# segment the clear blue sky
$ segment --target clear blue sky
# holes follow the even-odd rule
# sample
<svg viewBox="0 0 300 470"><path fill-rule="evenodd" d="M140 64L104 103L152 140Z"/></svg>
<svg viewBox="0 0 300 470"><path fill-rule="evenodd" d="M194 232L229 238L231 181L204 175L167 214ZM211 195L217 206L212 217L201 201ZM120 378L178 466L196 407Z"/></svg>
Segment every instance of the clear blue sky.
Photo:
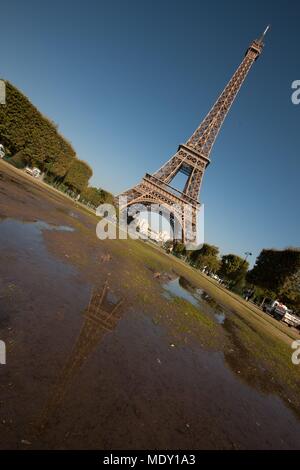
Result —
<svg viewBox="0 0 300 470"><path fill-rule="evenodd" d="M299 245L299 179L300 107L291 103L291 82L300 78L300 5L298 1L255 1L131 0L65 1L3 0L1 4L1 75L21 89L42 112L58 123L60 131L71 141L79 157L87 161L94 170L92 183L117 193L137 183L145 172L153 172L176 151L178 145L189 137L207 112L241 60L248 45L271 22L272 28L267 37L264 52L255 64L228 116L212 152L212 162L205 175L200 198L205 205L205 234L207 242L217 244L223 252L243 253L248 249L255 255L264 247L282 248L291 245Z"/></svg>

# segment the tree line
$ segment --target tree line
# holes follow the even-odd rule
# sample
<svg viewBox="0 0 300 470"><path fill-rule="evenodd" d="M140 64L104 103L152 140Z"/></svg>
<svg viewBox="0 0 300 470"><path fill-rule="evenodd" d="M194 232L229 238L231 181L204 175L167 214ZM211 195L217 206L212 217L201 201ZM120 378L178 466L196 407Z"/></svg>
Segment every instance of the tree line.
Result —
<svg viewBox="0 0 300 470"><path fill-rule="evenodd" d="M65 191L80 196L91 205L97 207L101 202L112 199L112 195L104 190L88 186L89 181L92 176L93 172L89 165L84 161L78 158L72 146L58 131L57 125L46 117L15 87L7 80L6 85L6 105L0 106L0 142L4 145L6 154L5 159L18 168L23 168L28 165L38 167L45 175L46 181Z"/></svg>
<svg viewBox="0 0 300 470"><path fill-rule="evenodd" d="M283 250L269 249L263 249L257 258L253 268L249 270L249 264L246 259L232 253L220 256L219 252L219 248L213 245L205 244L198 250L192 251L186 251L185 246L179 242L174 244L167 242L164 247L168 250L172 246L174 254L184 259L195 268L210 273L217 274L229 288L242 295L246 290L251 290L253 299L258 303L267 297L271 299L279 299L291 308L300 313L300 249L291 247Z"/></svg>

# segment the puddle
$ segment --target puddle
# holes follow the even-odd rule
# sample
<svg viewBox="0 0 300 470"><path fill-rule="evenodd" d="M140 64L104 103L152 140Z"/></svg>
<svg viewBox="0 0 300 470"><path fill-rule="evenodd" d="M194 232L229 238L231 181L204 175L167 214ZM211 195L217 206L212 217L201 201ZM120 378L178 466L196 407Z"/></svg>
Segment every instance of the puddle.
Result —
<svg viewBox="0 0 300 470"><path fill-rule="evenodd" d="M72 211L68 211L68 214L73 218L80 220L80 216L76 213Z"/></svg>
<svg viewBox="0 0 300 470"><path fill-rule="evenodd" d="M180 282L178 277L177 279L170 281L167 283L163 285L163 286L167 293L166 297L169 298L173 296L174 297L176 296L184 299L191 303L192 305L197 306L198 302L197 298L192 295L192 294L182 287L181 288ZM171 294L171 296L169 295L167 294Z"/></svg>
<svg viewBox="0 0 300 470"><path fill-rule="evenodd" d="M219 313L215 312L217 313L214 314L215 316L216 321L220 324L224 324L224 322L226 318L225 314L223 312Z"/></svg>
<svg viewBox="0 0 300 470"><path fill-rule="evenodd" d="M189 302L194 306L199 308L199 310L213 318L216 322L220 324L224 324L226 317L225 313L221 305L219 304L207 294L204 290L197 288L193 287L185 278L180 277L167 283L163 284L165 291L164 296L168 298L173 297L179 297Z"/></svg>
<svg viewBox="0 0 300 470"><path fill-rule="evenodd" d="M0 384L1 400L6 405L0 408L0 422L8 423L0 443L0 448L20 448L20 436L32 443L32 448L46 449L149 448L199 448L211 449L254 448L295 449L299 447L300 423L277 395L264 394L252 384L254 372L249 371L249 383L242 381L235 371L241 369L241 363L232 362L242 354L232 354L230 369L222 351L208 351L199 347L170 347L164 327L153 323L150 317L134 310L115 312L121 316L110 325L112 311L120 300L119 293L109 290L102 310L109 312L109 318L99 317L111 331L102 338L94 321L90 323L86 310L92 307L91 294L92 289L74 268L48 252L43 236L43 230L65 230L65 226L55 226L40 221L26 223L12 219L5 219L0 224L0 318L4 322L0 337L14 342L8 356L7 366L0 369L1 379ZM165 295L182 297L218 322L230 325L223 308L201 289L196 289L183 278L165 283ZM47 426L44 434L31 438L28 427L45 409ZM1 281L7 290L1 294ZM233 347L240 351L240 346L237 342ZM98 299L96 295L93 302L98 305Z"/></svg>
<svg viewBox="0 0 300 470"><path fill-rule="evenodd" d="M0 250L1 260L0 281L0 300L4 301L19 294L22 298L25 296L30 295L32 303L36 301L36 294L42 288L45 293L51 291L52 282L56 281L67 282L68 276L76 276L76 270L71 266L61 261L49 253L45 245L43 235L43 231L47 230L69 232L74 230L71 227L63 225L55 225L49 224L40 220L32 222L19 221L11 218L7 218L0 221ZM50 306L53 299L49 295L48 302ZM12 286L9 290L7 286ZM3 305L3 309L8 310Z"/></svg>
<svg viewBox="0 0 300 470"><path fill-rule="evenodd" d="M74 228L66 225L59 225L49 224L43 221L39 220L32 223L34 225L41 230L47 230L65 232L74 232L75 230Z"/></svg>
<svg viewBox="0 0 300 470"><path fill-rule="evenodd" d="M39 231L40 233L44 230L64 232L74 232L75 230L73 227L65 225L60 225L50 224L45 222L41 220L29 221L31 222L25 221L21 221L0 216L0 232L7 231L11 232L12 238L17 237L18 239L18 234L22 232L27 233L31 233L34 237Z"/></svg>

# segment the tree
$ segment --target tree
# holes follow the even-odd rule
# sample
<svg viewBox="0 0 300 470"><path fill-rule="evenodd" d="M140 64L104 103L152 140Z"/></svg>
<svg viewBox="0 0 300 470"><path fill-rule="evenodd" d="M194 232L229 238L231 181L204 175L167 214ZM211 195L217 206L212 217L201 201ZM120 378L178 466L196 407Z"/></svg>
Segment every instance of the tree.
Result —
<svg viewBox="0 0 300 470"><path fill-rule="evenodd" d="M272 291L265 289L262 288L258 286L254 286L254 290L253 287L253 283L251 286L251 290L255 291L254 292L253 298L256 303L263 304L267 298L269 299L276 300L276 294ZM246 277L247 279L247 274ZM249 287L250 289L250 284Z"/></svg>
<svg viewBox="0 0 300 470"><path fill-rule="evenodd" d="M283 292L289 290L294 276L300 271L300 250L296 248L289 248L284 250L263 249L257 258L254 268L247 273L247 281L262 288L275 292L278 295Z"/></svg>
<svg viewBox="0 0 300 470"><path fill-rule="evenodd" d="M300 269L297 272L287 278L282 288L280 289L279 294L280 299L298 312L300 313Z"/></svg>
<svg viewBox="0 0 300 470"><path fill-rule="evenodd" d="M249 265L250 264L239 256L234 254L223 255L221 262L221 266L219 270L219 275L227 280L232 282L235 285L242 284L245 278Z"/></svg>
<svg viewBox="0 0 300 470"><path fill-rule="evenodd" d="M186 256L186 248L183 242L176 241L173 246L173 253L180 257L182 257Z"/></svg>
<svg viewBox="0 0 300 470"><path fill-rule="evenodd" d="M74 159L64 179L64 183L72 189L80 193L87 187L89 179L90 179L93 173L91 169L88 164L83 161L76 159Z"/></svg>
<svg viewBox="0 0 300 470"><path fill-rule="evenodd" d="M97 207L101 204L106 203L112 203L113 201L113 195L110 193L100 188L91 187L87 187L82 191L81 196L81 200L82 200L91 204L96 208Z"/></svg>
<svg viewBox="0 0 300 470"><path fill-rule="evenodd" d="M33 104L16 88L8 82L6 82L6 106L0 106L0 142L3 143L10 162L19 167L23 167L27 164L36 166L42 170L53 175L55 179L62 180L71 166L72 162L76 159L76 154L72 146L64 137L60 135L57 129L57 125L41 114Z"/></svg>
<svg viewBox="0 0 300 470"><path fill-rule="evenodd" d="M192 265L200 269L206 267L209 271L214 272L218 271L220 265L219 252L219 248L215 246L204 243L201 249L190 252L189 258Z"/></svg>
<svg viewBox="0 0 300 470"><path fill-rule="evenodd" d="M172 239L168 239L170 240L166 240L163 244L163 248L168 252L171 252L173 249L173 241Z"/></svg>
<svg viewBox="0 0 300 470"><path fill-rule="evenodd" d="M55 158L51 159L47 166L46 167L49 172L56 178L60 180L62 180L70 168L73 162L73 158L70 155L62 153Z"/></svg>

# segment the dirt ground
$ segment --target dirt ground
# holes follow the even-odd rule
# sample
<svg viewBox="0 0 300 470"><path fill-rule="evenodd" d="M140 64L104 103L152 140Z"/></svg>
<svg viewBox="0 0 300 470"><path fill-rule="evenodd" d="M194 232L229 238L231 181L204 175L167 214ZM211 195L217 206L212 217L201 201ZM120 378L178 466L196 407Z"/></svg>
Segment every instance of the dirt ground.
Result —
<svg viewBox="0 0 300 470"><path fill-rule="evenodd" d="M0 337L7 345L7 364L0 366L0 449L296 449L300 447L300 366L293 365L291 343L296 334L222 289L172 256L165 255L145 242L129 240L99 240L96 236L97 218L70 200L0 161ZM107 290L103 298L101 315L97 307L106 282Z"/></svg>

